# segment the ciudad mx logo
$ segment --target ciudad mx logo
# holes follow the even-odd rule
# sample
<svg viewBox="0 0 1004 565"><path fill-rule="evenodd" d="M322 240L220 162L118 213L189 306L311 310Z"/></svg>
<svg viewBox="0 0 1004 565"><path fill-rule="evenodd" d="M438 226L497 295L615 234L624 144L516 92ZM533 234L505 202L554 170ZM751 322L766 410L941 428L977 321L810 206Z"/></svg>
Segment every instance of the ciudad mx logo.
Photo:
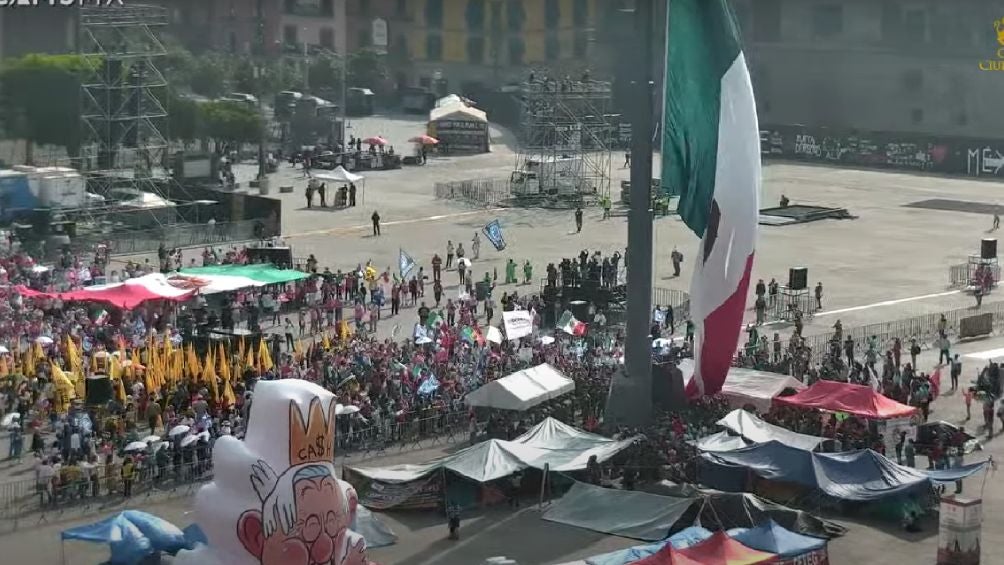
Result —
<svg viewBox="0 0 1004 565"><path fill-rule="evenodd" d="M72 7L95 6L103 7L108 6L124 6L124 0L0 0L0 8L8 8L23 7L23 8L44 6L51 7Z"/></svg>
<svg viewBox="0 0 1004 565"><path fill-rule="evenodd" d="M1004 71L1004 16L1003 18L993 21L993 27L996 35L996 39L999 46L996 52L996 59L988 59L979 61L979 68L984 71Z"/></svg>

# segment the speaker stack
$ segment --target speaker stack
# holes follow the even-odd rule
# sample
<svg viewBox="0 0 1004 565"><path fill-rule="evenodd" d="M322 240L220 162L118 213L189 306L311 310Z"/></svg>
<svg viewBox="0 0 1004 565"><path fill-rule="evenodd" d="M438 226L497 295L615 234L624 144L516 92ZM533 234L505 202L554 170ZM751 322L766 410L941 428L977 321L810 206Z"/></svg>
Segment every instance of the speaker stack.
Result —
<svg viewBox="0 0 1004 565"><path fill-rule="evenodd" d="M789 269L789 279L788 286L790 290L803 290L807 289L808 278L807 273L807 267L794 267Z"/></svg>
<svg viewBox="0 0 1004 565"><path fill-rule="evenodd" d="M984 238L981 242L981 259L997 259L997 240L994 238Z"/></svg>
<svg viewBox="0 0 1004 565"><path fill-rule="evenodd" d="M112 399L113 395L112 383L108 376L100 375L95 375L85 379L85 396L86 404L90 406L98 406L107 404Z"/></svg>

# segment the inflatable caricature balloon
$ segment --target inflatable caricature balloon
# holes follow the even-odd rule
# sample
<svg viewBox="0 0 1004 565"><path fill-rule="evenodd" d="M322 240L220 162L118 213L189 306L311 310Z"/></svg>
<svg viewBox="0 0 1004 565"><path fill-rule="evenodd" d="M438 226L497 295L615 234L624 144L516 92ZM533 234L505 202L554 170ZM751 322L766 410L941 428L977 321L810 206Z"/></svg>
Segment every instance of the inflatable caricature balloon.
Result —
<svg viewBox="0 0 1004 565"><path fill-rule="evenodd" d="M333 464L336 428L334 395L321 387L303 380L290 379L278 381L262 381L256 385L244 441L228 436L218 438L213 451L214 481L200 489L195 502L196 521L208 538L209 545L179 553L173 563L189 565L367 565L365 539L348 528L353 522L358 503L357 495L349 484L336 478Z"/></svg>

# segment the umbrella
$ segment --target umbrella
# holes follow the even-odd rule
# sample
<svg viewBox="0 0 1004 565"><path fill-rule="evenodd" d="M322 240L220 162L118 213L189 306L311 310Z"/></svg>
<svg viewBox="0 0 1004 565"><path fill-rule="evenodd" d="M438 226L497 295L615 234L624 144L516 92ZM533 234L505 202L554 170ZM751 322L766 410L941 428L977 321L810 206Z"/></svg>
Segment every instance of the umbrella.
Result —
<svg viewBox="0 0 1004 565"><path fill-rule="evenodd" d="M53 343L53 339L51 337L47 336L40 336L35 339L35 342L44 345L50 345Z"/></svg>
<svg viewBox="0 0 1004 565"><path fill-rule="evenodd" d="M555 342L555 338L551 336L542 336L540 339L540 343L544 345L549 345Z"/></svg>
<svg viewBox="0 0 1004 565"><path fill-rule="evenodd" d="M8 427L16 425L14 421L20 421L20 412L12 412L5 415L0 422L0 426L4 427Z"/></svg>
<svg viewBox="0 0 1004 565"><path fill-rule="evenodd" d="M189 432L190 427L186 425L178 425L171 429L168 434L169 437L174 437Z"/></svg>
<svg viewBox="0 0 1004 565"><path fill-rule="evenodd" d="M5 346L0 345L0 354L5 354L9 353L9 349Z"/></svg>
<svg viewBox="0 0 1004 565"><path fill-rule="evenodd" d="M370 137L363 139L362 143L369 145L383 146L388 144L387 140L379 136Z"/></svg>
<svg viewBox="0 0 1004 565"><path fill-rule="evenodd" d="M338 404L340 405L336 405L336 415L350 415L359 412L360 410L359 406L349 405L342 405Z"/></svg>
<svg viewBox="0 0 1004 565"><path fill-rule="evenodd" d="M187 447L197 442L199 438L197 435L190 435L182 439L181 443L181 447Z"/></svg>
<svg viewBox="0 0 1004 565"><path fill-rule="evenodd" d="M151 446L151 452L155 454L166 447L169 446L169 442L162 441Z"/></svg>
<svg viewBox="0 0 1004 565"><path fill-rule="evenodd" d="M458 264L463 264L467 268L471 267L472 263L472 262L469 258L463 257L459 259L458 260Z"/></svg>
<svg viewBox="0 0 1004 565"><path fill-rule="evenodd" d="M408 140L409 142L420 143L424 145L435 145L439 143L439 140L431 136L427 135L421 135L412 138Z"/></svg>
<svg viewBox="0 0 1004 565"><path fill-rule="evenodd" d="M161 441L161 437L157 435L150 435L140 440L148 444L155 442Z"/></svg>
<svg viewBox="0 0 1004 565"><path fill-rule="evenodd" d="M415 343L418 345L423 345L431 343L433 343L433 340L427 336L421 336L416 339Z"/></svg>
<svg viewBox="0 0 1004 565"><path fill-rule="evenodd" d="M211 437L211 436L209 431L204 431L202 432L201 432L194 437L196 437L201 440L209 441Z"/></svg>
<svg viewBox="0 0 1004 565"><path fill-rule="evenodd" d="M146 450L148 446L146 442L140 441L130 442L125 448L124 451L128 453L128 452L141 451Z"/></svg>

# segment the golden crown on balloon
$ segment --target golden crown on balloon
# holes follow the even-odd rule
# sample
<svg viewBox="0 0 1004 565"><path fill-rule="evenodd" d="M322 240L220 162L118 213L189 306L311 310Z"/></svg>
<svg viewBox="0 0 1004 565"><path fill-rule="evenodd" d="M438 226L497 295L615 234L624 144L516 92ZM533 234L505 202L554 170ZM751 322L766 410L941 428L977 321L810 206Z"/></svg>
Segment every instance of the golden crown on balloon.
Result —
<svg viewBox="0 0 1004 565"><path fill-rule="evenodd" d="M300 409L295 401L290 401L289 412L289 460L291 466L312 463L332 462L334 458L334 448L336 429L336 402L332 400L325 415L320 399L316 397L311 400L308 411L307 421L305 423Z"/></svg>

